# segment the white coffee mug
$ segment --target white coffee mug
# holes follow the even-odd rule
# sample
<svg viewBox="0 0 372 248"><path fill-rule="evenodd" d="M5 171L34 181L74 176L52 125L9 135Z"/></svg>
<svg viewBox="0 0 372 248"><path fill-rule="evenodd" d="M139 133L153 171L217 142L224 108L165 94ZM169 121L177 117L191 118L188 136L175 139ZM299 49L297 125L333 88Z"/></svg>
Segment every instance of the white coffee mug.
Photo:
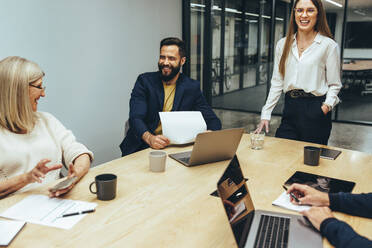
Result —
<svg viewBox="0 0 372 248"><path fill-rule="evenodd" d="M166 161L167 153L163 151L151 151L149 154L149 163L150 171L155 172L164 172L165 170Z"/></svg>

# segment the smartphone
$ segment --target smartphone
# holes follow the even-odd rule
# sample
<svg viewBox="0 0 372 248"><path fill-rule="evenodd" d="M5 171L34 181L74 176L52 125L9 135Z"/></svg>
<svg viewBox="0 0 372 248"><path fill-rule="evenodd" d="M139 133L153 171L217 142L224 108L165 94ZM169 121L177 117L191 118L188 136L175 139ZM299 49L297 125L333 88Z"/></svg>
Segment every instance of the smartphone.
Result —
<svg viewBox="0 0 372 248"><path fill-rule="evenodd" d="M50 191L54 193L54 192L65 189L71 186L77 179L76 175L75 177L68 178L60 182L50 189Z"/></svg>

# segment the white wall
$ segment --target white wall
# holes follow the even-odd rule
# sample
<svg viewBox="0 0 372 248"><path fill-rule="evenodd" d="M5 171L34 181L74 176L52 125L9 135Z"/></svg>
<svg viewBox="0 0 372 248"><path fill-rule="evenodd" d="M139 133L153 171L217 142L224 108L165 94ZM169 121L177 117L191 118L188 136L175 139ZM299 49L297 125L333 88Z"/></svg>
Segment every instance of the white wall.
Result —
<svg viewBox="0 0 372 248"><path fill-rule="evenodd" d="M169 36L182 37L182 16L181 1L169 0L150 1L146 0L65 0L61 1L39 0L5 0L1 2L0 15L0 59L12 55L18 55L34 61L40 65L45 72L46 98L39 100L39 110L52 113L68 128L72 130L76 137L95 153L95 165L117 158L121 156L119 145L123 137L124 123L128 117L130 92L138 75L143 72L157 70L157 62L159 50L159 43L162 38Z"/></svg>

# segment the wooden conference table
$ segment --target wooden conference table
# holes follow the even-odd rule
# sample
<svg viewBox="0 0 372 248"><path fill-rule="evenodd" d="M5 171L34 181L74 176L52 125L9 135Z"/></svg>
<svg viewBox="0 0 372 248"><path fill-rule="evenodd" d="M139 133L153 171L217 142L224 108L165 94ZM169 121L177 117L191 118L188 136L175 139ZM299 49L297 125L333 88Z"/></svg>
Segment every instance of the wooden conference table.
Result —
<svg viewBox="0 0 372 248"><path fill-rule="evenodd" d="M65 230L28 223L11 244L10 247L199 247L235 247L234 238L220 199L209 195L216 189L216 184L229 162L225 161L188 168L167 157L167 167L165 173L151 173L148 168L148 149L134 154L106 163L92 169L82 180L65 198L99 203L95 212L86 216L70 230ZM290 213L292 212L270 205L283 191L281 186L296 170L348 180L357 182L353 192L370 192L372 177L372 155L343 149L341 155L334 161L322 159L317 167L303 165L303 148L306 143L269 137L265 137L264 150L251 150L249 143L249 134L244 134L237 153L245 177L249 178L247 184L256 208ZM115 173L118 177L118 195L113 201L98 201L88 188L95 176L102 173ZM348 216L340 213L335 213L336 217L346 221L360 234L372 238L372 221L364 218ZM19 194L0 200L0 213L28 195L37 193L46 194L46 187ZM190 147L172 147L165 149L169 153L190 149ZM324 247L330 247L329 243L324 239Z"/></svg>
<svg viewBox="0 0 372 248"><path fill-rule="evenodd" d="M342 69L344 71L354 71L352 72L361 71L367 71L372 70L372 60L353 60L352 62L346 63L343 64Z"/></svg>

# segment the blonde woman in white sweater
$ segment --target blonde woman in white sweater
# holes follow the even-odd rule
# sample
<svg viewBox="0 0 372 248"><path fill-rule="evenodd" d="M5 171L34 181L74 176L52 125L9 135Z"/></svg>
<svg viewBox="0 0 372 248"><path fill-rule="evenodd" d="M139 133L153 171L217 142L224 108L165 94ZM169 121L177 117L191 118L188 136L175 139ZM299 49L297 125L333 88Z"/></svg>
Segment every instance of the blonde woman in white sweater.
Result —
<svg viewBox="0 0 372 248"><path fill-rule="evenodd" d="M41 184L47 183L59 178L62 162L68 167L69 177L76 175L79 181L89 170L93 155L85 146L77 142L72 132L68 130L51 114L37 111L37 107L40 97L45 97L45 86L43 86L43 78L45 74L37 64L20 57L8 57L0 61L0 199L13 192L29 190ZM59 196L74 188L74 184L68 188L53 193L49 192L52 197Z"/></svg>

